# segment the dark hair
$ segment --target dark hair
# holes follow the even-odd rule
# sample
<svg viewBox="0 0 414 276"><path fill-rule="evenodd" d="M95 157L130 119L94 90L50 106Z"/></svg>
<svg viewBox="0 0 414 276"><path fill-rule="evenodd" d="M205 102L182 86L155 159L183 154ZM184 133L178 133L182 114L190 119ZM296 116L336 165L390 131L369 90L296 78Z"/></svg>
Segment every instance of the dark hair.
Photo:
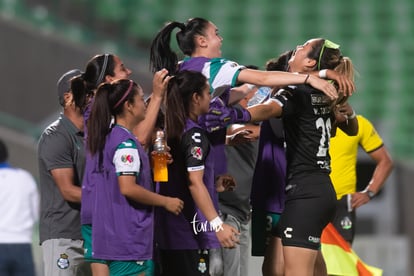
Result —
<svg viewBox="0 0 414 276"><path fill-rule="evenodd" d="M169 81L167 91L165 122L167 139L177 143L179 142L185 126L186 120L188 118L191 101L194 93L201 95L203 90L207 84L207 79L203 74L199 72L184 70L180 72L173 78ZM172 145L170 149L174 149Z"/></svg>
<svg viewBox="0 0 414 276"><path fill-rule="evenodd" d="M0 139L0 163L3 163L7 161L9 156L8 151L8 149L5 143Z"/></svg>
<svg viewBox="0 0 414 276"><path fill-rule="evenodd" d="M105 80L105 76L109 75L114 77L115 62L114 55L110 54L103 54L95 56L89 60L86 66L85 72L81 75L72 79L71 82L71 88L74 100L76 106L81 108L83 110L87 102L87 96L93 95L94 92L99 85Z"/></svg>
<svg viewBox="0 0 414 276"><path fill-rule="evenodd" d="M165 98L164 98L158 111L156 120L155 125L154 127L157 129L164 129L165 127ZM146 106L148 106L152 98L151 94L145 101Z"/></svg>
<svg viewBox="0 0 414 276"><path fill-rule="evenodd" d="M176 35L177 44L184 55L191 56L195 49L195 41L194 39L196 35L205 35L205 31L209 21L205 19L196 17L187 20L186 24L174 21L167 23L158 33L152 41L150 55L150 68L153 73L164 68L167 69L170 74L174 74L177 72L178 54L172 50L170 45L172 32L177 26L180 30Z"/></svg>
<svg viewBox="0 0 414 276"><path fill-rule="evenodd" d="M345 57L343 56L339 47L335 49L334 48L324 47L326 39L321 39L317 40L316 46L312 48L311 52L308 55L308 57L314 59L317 63L313 69L316 70L329 69L337 71L339 73L344 75L353 80L355 74L357 74L354 68L352 61L349 57ZM323 51L321 55L322 49Z"/></svg>
<svg viewBox="0 0 414 276"><path fill-rule="evenodd" d="M111 122L112 116L116 116L122 113L124 108L123 104L127 101L132 103L136 94L138 93L139 86L131 80L126 79L122 79L111 83L104 83L99 86L97 91L95 97L87 127L88 132L87 147L91 154L94 155L99 152L101 155L105 144L105 139L111 128Z"/></svg>
<svg viewBox="0 0 414 276"><path fill-rule="evenodd" d="M341 52L339 48L335 49L326 47L324 47L325 39L321 38L316 41L315 47L312 47L312 50L308 53L308 57L317 61L317 63L315 66L314 70L330 69L334 69L340 64L342 57L342 56ZM321 56L321 53L322 49L323 51ZM318 69L318 65L319 63L319 67Z"/></svg>
<svg viewBox="0 0 414 276"><path fill-rule="evenodd" d="M285 52L281 54L276 58L271 59L267 61L265 67L267 71L288 71L288 62L290 59L294 51L295 50L288 50L290 51L285 51Z"/></svg>
<svg viewBox="0 0 414 276"><path fill-rule="evenodd" d="M244 66L248 69L256 70L259 70L259 67L256 65L250 64L252 65L246 65Z"/></svg>

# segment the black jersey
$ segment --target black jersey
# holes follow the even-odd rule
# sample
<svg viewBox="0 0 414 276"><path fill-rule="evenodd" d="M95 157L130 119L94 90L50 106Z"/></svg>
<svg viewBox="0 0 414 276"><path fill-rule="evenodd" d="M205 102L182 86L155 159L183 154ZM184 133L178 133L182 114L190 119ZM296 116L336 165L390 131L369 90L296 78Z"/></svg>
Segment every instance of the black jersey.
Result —
<svg viewBox="0 0 414 276"><path fill-rule="evenodd" d="M283 111L282 115L285 131L285 136L287 147L286 151L287 163L287 177L303 172L330 172L329 141L330 137L332 116L331 101L325 94L307 85L299 85L297 86L290 86L279 91L274 97L283 104Z"/></svg>

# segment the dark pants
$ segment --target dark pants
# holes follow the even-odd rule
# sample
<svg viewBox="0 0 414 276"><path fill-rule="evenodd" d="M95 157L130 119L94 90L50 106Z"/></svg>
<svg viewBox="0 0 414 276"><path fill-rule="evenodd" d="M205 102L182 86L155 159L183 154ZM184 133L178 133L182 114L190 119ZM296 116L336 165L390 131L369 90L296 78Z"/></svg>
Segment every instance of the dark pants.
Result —
<svg viewBox="0 0 414 276"><path fill-rule="evenodd" d="M32 252L31 244L0 244L0 276L35 276L35 271Z"/></svg>

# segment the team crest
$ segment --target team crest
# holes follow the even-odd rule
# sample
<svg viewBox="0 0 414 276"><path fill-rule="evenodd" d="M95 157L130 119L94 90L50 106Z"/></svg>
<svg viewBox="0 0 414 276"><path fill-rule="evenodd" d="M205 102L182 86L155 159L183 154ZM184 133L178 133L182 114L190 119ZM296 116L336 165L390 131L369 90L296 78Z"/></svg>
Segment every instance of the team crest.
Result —
<svg viewBox="0 0 414 276"><path fill-rule="evenodd" d="M201 148L197 146L196 146L191 149L191 153L194 158L198 160L201 160L203 156L203 153Z"/></svg>
<svg viewBox="0 0 414 276"><path fill-rule="evenodd" d="M351 219L347 216L345 216L341 221L341 225L344 230L348 230L352 228L352 223Z"/></svg>
<svg viewBox="0 0 414 276"><path fill-rule="evenodd" d="M204 258L200 258L198 266L198 270L202 273L204 273L207 269L206 263Z"/></svg>
<svg viewBox="0 0 414 276"><path fill-rule="evenodd" d="M69 262L68 255L64 253L62 254L60 254L60 258L57 261L57 266L61 269L66 269L68 268L70 263Z"/></svg>
<svg viewBox="0 0 414 276"><path fill-rule="evenodd" d="M128 154L123 155L121 156L121 160L123 163L127 163L131 164L134 160L133 156Z"/></svg>

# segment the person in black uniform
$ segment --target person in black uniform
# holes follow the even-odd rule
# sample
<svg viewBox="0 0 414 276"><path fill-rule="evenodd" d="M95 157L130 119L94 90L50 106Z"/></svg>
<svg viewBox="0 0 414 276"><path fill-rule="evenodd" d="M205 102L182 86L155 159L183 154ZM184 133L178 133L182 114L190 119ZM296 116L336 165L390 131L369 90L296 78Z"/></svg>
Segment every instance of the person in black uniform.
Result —
<svg viewBox="0 0 414 276"><path fill-rule="evenodd" d="M340 90L339 97L333 100L321 92L309 86L306 77L304 83L296 86L289 86L279 90L277 94L265 102L248 108L251 115L251 121L260 121L275 117L281 117L283 121L286 143L287 170L286 175L286 195L285 208L281 216L277 229L273 234L281 237L283 246L284 264L285 275L314 275L314 267L320 244L320 238L322 231L334 215L336 198L334 189L329 176L330 170L329 143L330 135L332 130L339 126L347 135L355 135L357 131L357 123L350 120L336 125L333 109L339 102L345 100ZM297 46L289 62L289 72L307 72L322 70L321 77L327 76L325 69L335 70L345 75L354 69L349 58L343 57L338 45L326 39L318 38L309 40L305 44ZM217 120L225 120L227 109L209 111L218 115Z"/></svg>
<svg viewBox="0 0 414 276"><path fill-rule="evenodd" d="M222 247L233 248L238 242L239 231L227 223L223 222L219 215L218 196L216 189L216 180L214 176L214 159L211 153L211 145L206 133L198 123L198 117L208 112L210 101L209 85L205 76L199 72L182 70L169 81L166 97L165 124L167 143L171 149L171 154L174 161L168 167L168 183L159 184L159 194L167 196L176 196L184 200L184 209L180 215L170 215L160 208L156 212L156 240L160 251L161 275L165 276L174 275L209 275L209 250Z"/></svg>

